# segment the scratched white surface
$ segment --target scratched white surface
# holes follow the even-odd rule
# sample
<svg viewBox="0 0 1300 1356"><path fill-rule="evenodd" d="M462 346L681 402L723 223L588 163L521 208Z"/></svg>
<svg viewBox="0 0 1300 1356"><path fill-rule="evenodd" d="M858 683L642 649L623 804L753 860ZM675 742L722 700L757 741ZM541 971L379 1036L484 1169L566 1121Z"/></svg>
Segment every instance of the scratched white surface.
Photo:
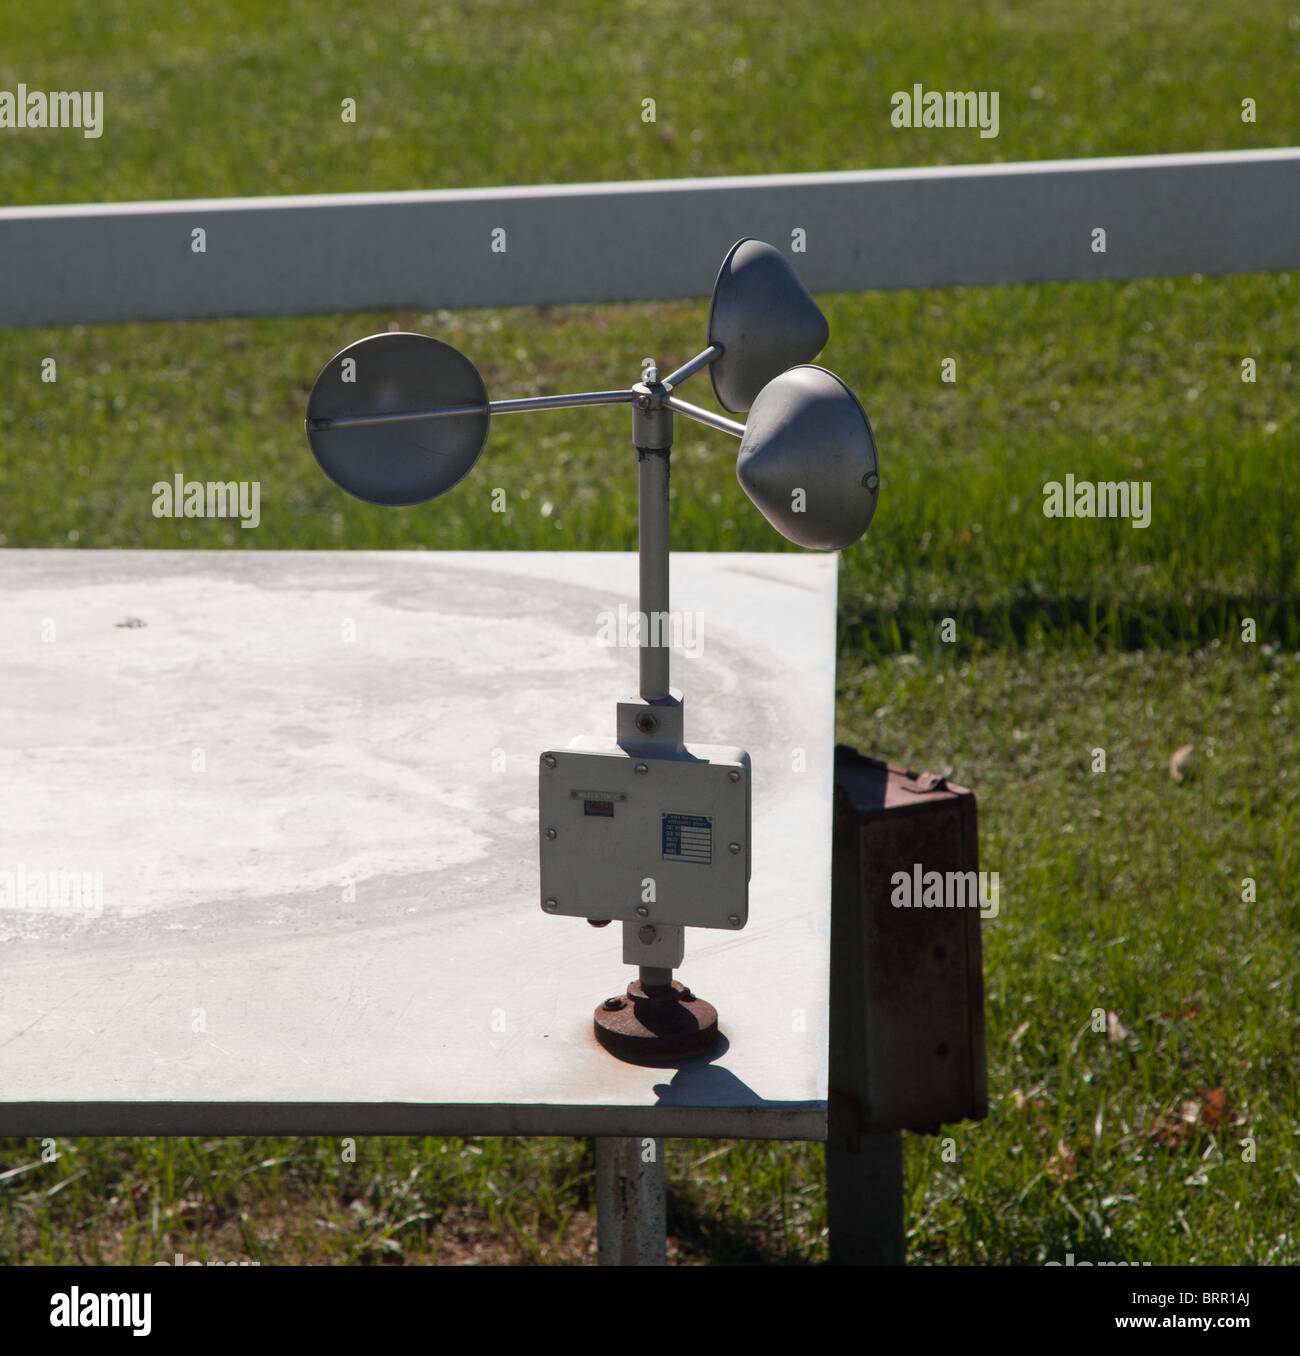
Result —
<svg viewBox="0 0 1300 1356"><path fill-rule="evenodd" d="M773 1104L825 1103L836 557L785 554L675 554L672 605L702 618L702 654L673 653L673 685L685 692L687 740L748 747L754 764L754 842L750 924L739 934L690 929L681 978L718 1007L727 1045L706 1070L651 1070L616 1061L591 1036L591 1009L636 973L621 963L620 929L543 915L537 903L537 753L583 733L613 733L615 701L636 695L636 651L600 645L597 614L636 606L636 556L629 553L0 552L0 877L0 1103L406 1103L524 1108L520 1129L555 1124L528 1107L733 1107L761 1116ZM55 912L33 900L38 874L102 872L103 911Z"/></svg>

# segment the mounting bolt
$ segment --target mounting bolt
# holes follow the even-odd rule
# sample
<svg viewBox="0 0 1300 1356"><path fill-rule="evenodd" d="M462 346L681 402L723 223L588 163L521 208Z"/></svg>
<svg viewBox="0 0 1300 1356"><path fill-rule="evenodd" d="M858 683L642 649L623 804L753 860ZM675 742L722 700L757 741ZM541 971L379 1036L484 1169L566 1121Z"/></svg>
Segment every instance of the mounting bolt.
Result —
<svg viewBox="0 0 1300 1356"><path fill-rule="evenodd" d="M654 732L658 727L658 719L652 714L646 713L637 716L635 721L636 727L641 733L648 734Z"/></svg>
<svg viewBox="0 0 1300 1356"><path fill-rule="evenodd" d="M546 911L553 912L559 908L558 900L552 897L545 900L543 906Z"/></svg>
<svg viewBox="0 0 1300 1356"><path fill-rule="evenodd" d="M635 911L638 916L644 918L648 917L649 913L649 909L644 906L638 906Z"/></svg>
<svg viewBox="0 0 1300 1356"><path fill-rule="evenodd" d="M605 1000L603 1005L606 1010L611 1011L617 1011L624 1007L625 1003L625 998L616 996Z"/></svg>
<svg viewBox="0 0 1300 1356"><path fill-rule="evenodd" d="M741 781L741 774L739 770L733 769L728 772L728 780L733 783L737 783Z"/></svg>
<svg viewBox="0 0 1300 1356"><path fill-rule="evenodd" d="M733 843L728 844L728 850L733 855L739 854L741 850L741 845L738 843L733 842Z"/></svg>
<svg viewBox="0 0 1300 1356"><path fill-rule="evenodd" d="M644 775L648 773L648 766L644 763L637 763L634 768L634 772L638 775Z"/></svg>
<svg viewBox="0 0 1300 1356"><path fill-rule="evenodd" d="M557 833L556 829L552 827L548 827L545 831L545 837L549 840L555 840L557 837Z"/></svg>
<svg viewBox="0 0 1300 1356"><path fill-rule="evenodd" d="M728 922L734 927L739 927L740 925L739 915L728 915Z"/></svg>
<svg viewBox="0 0 1300 1356"><path fill-rule="evenodd" d="M654 942L657 936L657 932L655 926L648 924L644 924L638 931L638 937L642 943L648 945Z"/></svg>
<svg viewBox="0 0 1300 1356"><path fill-rule="evenodd" d="M863 477L862 485L872 491L876 490L879 484L879 476L874 473L869 473Z"/></svg>
<svg viewBox="0 0 1300 1356"><path fill-rule="evenodd" d="M557 759L552 755L548 754L544 756L542 761L547 768L555 768L557 764Z"/></svg>

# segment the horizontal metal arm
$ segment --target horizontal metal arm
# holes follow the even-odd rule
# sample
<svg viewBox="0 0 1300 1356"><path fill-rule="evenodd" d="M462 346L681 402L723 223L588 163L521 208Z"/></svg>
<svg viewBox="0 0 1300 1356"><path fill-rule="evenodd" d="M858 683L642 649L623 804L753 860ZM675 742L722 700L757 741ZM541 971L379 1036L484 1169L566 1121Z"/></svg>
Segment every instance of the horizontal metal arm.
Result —
<svg viewBox="0 0 1300 1356"><path fill-rule="evenodd" d="M719 344L713 344L663 379L662 384L670 391L722 355L723 346Z"/></svg>
<svg viewBox="0 0 1300 1356"><path fill-rule="evenodd" d="M745 425L684 401L674 396L668 396L663 401L664 406L710 427L730 434L738 438L743 437L745 430Z"/></svg>
<svg viewBox="0 0 1300 1356"><path fill-rule="evenodd" d="M636 395L630 389L533 397L491 402L486 405L459 405L430 410L385 413L372 415L309 419L307 425L310 431L364 427L386 424L429 420L484 413L485 408L490 414L505 414L574 407L633 403Z"/></svg>
<svg viewBox="0 0 1300 1356"><path fill-rule="evenodd" d="M333 430L420 421L483 413L485 407L481 405L460 405L433 410L385 413L367 416L324 417L305 420L309 431Z"/></svg>
<svg viewBox="0 0 1300 1356"><path fill-rule="evenodd" d="M632 404L636 398L636 393L629 389L524 398L491 402L488 407L491 414L500 414L585 406Z"/></svg>

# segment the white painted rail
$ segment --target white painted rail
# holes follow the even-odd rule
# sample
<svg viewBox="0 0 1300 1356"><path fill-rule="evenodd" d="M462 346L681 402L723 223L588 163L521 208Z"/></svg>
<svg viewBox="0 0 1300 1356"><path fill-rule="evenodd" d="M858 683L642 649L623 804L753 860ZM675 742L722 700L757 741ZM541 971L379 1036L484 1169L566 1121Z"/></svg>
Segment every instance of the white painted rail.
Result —
<svg viewBox="0 0 1300 1356"><path fill-rule="evenodd" d="M807 251L795 257L801 279L815 292L1272 271L1300 266L1300 147L1274 150L930 168L418 192L0 208L0 327L349 312L388 309L634 301L708 296L718 261L736 238L752 234L790 251L795 230L804 231ZM1094 250L1094 229L1106 231L1106 252ZM204 253L191 248L196 228L205 232ZM492 249L497 230L504 230L505 250Z"/></svg>

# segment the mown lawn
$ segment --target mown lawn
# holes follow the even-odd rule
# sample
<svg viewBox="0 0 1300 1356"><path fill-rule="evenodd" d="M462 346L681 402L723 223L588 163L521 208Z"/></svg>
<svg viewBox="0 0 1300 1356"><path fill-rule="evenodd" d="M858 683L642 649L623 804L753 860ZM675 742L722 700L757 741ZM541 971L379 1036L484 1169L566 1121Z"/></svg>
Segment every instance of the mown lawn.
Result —
<svg viewBox="0 0 1300 1356"><path fill-rule="evenodd" d="M1296 1263L1300 1062L1296 729L1300 671L1297 279L1279 275L820 297L832 329L824 360L854 386L872 418L883 461L880 509L866 542L846 553L841 574L840 739L877 756L950 774L979 792L982 864L1000 872L1002 915L984 926L991 1116L954 1130L955 1164L932 1138L908 1137L909 1257L918 1262L1093 1260ZM466 186L1285 146L1300 125L1300 16L1291 5L956 4L917 6L752 4L734 12L664 3L650 16L612 6L477 5L468 22L404 1L375 11L313 3L192 8L145 4L5 9L0 87L104 88L105 136L0 134L0 183L10 204ZM670 365L699 348L707 309L700 303L29 330L0 333L0 546L632 549L636 498L624 410L498 419L479 467L450 497L414 511L384 511L348 500L319 474L301 434L306 391L330 354L360 335L393 326L438 334L474 359L494 397L628 384L649 354ZM0 1259L25 1262L246 1256L263 1262L574 1261L592 1257L589 1145L582 1141L360 1140L352 1163L334 1140L63 1141L48 1164L37 1141L0 1141ZM822 1153L814 1145L672 1142L668 1155L675 1257L683 1261L815 1262L825 1257ZM732 440L678 421L674 538L682 549L784 550L735 483ZM914 84L1001 91L1000 137L889 126L889 92ZM1042 486L1065 477L1151 481L1151 526L1045 519ZM152 517L153 482L185 477L261 482L261 527ZM358 99L358 124L338 120L342 97ZM640 122L642 98L657 99L657 123ZM1258 122L1240 122L1243 97L1257 100ZM506 488L509 513L490 511L494 488ZM687 397L711 405L700 377Z"/></svg>

